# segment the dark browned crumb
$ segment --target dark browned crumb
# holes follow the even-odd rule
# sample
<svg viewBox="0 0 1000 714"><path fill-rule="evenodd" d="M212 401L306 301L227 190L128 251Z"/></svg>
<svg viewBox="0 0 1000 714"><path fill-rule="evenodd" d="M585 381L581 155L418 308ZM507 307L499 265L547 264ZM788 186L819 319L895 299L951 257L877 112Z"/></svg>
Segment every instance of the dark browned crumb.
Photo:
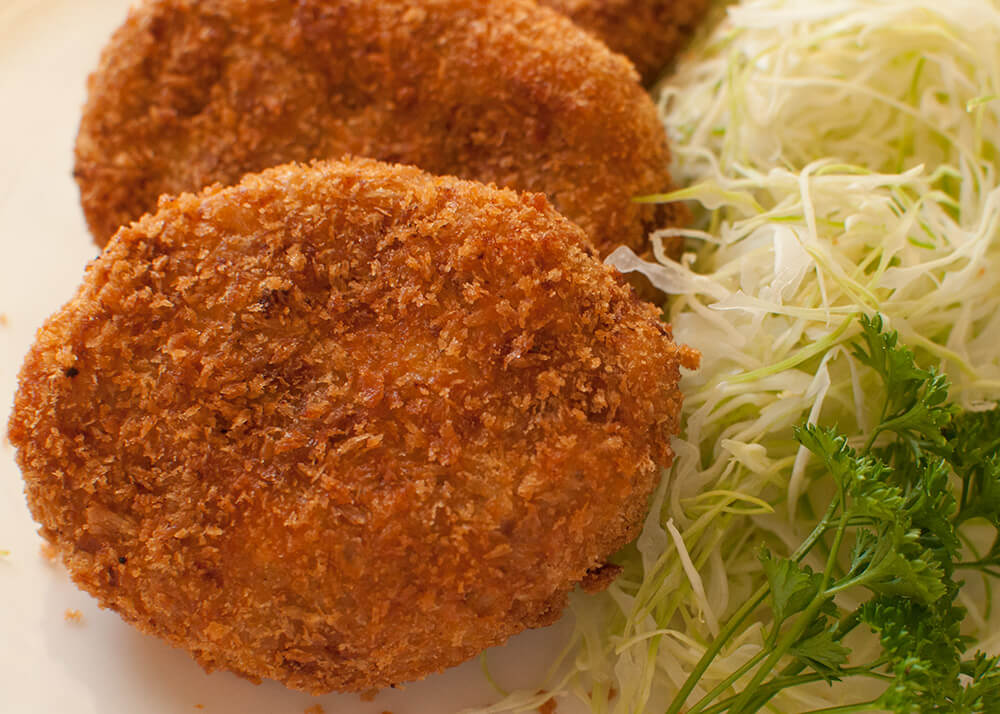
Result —
<svg viewBox="0 0 1000 714"><path fill-rule="evenodd" d="M618 690L612 686L608 688L606 696L606 701L610 702L616 698L618 694ZM594 698L595 694L592 688L588 693L589 698L592 699Z"/></svg>
<svg viewBox="0 0 1000 714"><path fill-rule="evenodd" d="M528 627L546 625L559 616L571 588L637 533L660 465L671 463L669 436L679 428L679 367L696 363L696 353L675 346L653 307L637 300L619 275L596 258L579 228L559 215L540 194L519 194L453 178L435 178L414 168L359 160L284 166L244 178L239 185L161 201L159 211L120 231L91 265L75 298L43 325L22 369L9 429L26 482L27 500L43 536L58 548L76 583L135 626L189 650L207 670L226 668L255 681L268 677L309 692L379 689L452 666Z"/></svg>
<svg viewBox="0 0 1000 714"><path fill-rule="evenodd" d="M304 711L304 714L326 714L324 709L321 705L318 704L307 707Z"/></svg>
<svg viewBox="0 0 1000 714"><path fill-rule="evenodd" d="M629 63L556 12L526 0L149 0L135 8L108 44L92 77L76 146L76 174L85 214L97 243L103 245L117 229L155 208L158 196L196 190L213 183L235 184L244 174L291 161L358 155L419 166L435 174L452 175L545 194L559 211L582 227L604 255L620 243L641 250L650 229L679 223L687 216L682 206L637 205L632 197L671 189L666 139L653 105Z"/></svg>
<svg viewBox="0 0 1000 714"><path fill-rule="evenodd" d="M656 79L692 36L698 24L708 12L712 0L538 0L543 4L564 13L576 23L601 39L613 50L627 56L635 65L644 82L650 83Z"/></svg>
<svg viewBox="0 0 1000 714"><path fill-rule="evenodd" d="M599 567L589 570L584 578L580 583L580 587L584 592L591 593L601 592L607 588L624 570L621 566L610 563L605 563Z"/></svg>
<svg viewBox="0 0 1000 714"><path fill-rule="evenodd" d="M557 710L557 706L556 702L554 698L549 698L541 705L537 707L537 711L541 714L554 714ZM540 691L539 694L545 693Z"/></svg>

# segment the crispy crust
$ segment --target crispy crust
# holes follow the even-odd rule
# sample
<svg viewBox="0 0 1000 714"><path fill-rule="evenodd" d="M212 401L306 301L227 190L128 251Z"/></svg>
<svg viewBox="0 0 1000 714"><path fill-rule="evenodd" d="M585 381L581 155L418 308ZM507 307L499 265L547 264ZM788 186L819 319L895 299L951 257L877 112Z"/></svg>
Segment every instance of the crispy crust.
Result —
<svg viewBox="0 0 1000 714"><path fill-rule="evenodd" d="M25 477L28 502L44 536L58 547L76 582L135 626L191 651L200 664L309 691L366 690L423 677L558 616L570 588L636 534L660 465L671 463L668 435L678 430L680 364L692 365L692 352L676 347L654 308L636 299L618 274L596 260L580 229L556 213L544 198L365 160L284 166L244 178L239 185L161 201L158 212L119 232L89 268L77 296L43 326L23 367L8 431Z"/></svg>
<svg viewBox="0 0 1000 714"><path fill-rule="evenodd" d="M627 56L634 64L645 83L652 83L684 46L708 11L710 0L538 0L542 4L551 7L567 15L576 23L602 40L613 50Z"/></svg>
<svg viewBox="0 0 1000 714"><path fill-rule="evenodd" d="M87 220L98 244L103 245L116 229L155 207L158 196L196 190L215 182L234 184L245 174L287 162L354 154L419 166L428 171L545 193L560 212L581 225L604 254L622 243L640 249L649 230L683 221L684 208L632 204L632 196L670 189L669 152L655 109L628 63L554 11L525 0L149 0L132 12L104 51L97 71L92 76L76 147L76 175Z"/></svg>

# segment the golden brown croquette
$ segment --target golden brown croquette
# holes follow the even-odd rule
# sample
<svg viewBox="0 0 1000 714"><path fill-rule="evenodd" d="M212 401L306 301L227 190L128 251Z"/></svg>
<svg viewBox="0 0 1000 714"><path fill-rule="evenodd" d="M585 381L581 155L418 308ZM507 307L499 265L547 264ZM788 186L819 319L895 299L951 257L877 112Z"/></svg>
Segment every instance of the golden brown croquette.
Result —
<svg viewBox="0 0 1000 714"><path fill-rule="evenodd" d="M710 0L538 0L543 4L562 12L576 23L602 40L613 50L627 56L634 64L645 83L653 82L686 44L709 9Z"/></svg>
<svg viewBox="0 0 1000 714"><path fill-rule="evenodd" d="M545 194L559 211L582 227L603 255L621 243L641 250L648 230L677 223L685 215L682 207L638 205L632 197L671 189L668 146L654 107L629 63L556 12L526 0L149 0L135 8L110 41L92 78L76 147L76 175L86 216L96 241L102 246L119 227L154 209L159 195L198 190L215 182L234 184L245 174L287 162L356 155L419 166L426 170Z"/></svg>
<svg viewBox="0 0 1000 714"><path fill-rule="evenodd" d="M580 228L559 215L540 194L525 194L366 160L283 166L244 178L240 184L162 200L158 211L119 231L88 269L77 295L43 325L23 367L9 428L33 514L80 586L132 624L188 650L207 669L229 669L255 681L267 677L310 692L380 688L450 667L524 629L553 622L576 582L607 578L606 558L636 535L660 466L671 463L669 436L679 428L679 366L693 366L698 355L675 345L653 306L640 302L617 273L599 261Z"/></svg>

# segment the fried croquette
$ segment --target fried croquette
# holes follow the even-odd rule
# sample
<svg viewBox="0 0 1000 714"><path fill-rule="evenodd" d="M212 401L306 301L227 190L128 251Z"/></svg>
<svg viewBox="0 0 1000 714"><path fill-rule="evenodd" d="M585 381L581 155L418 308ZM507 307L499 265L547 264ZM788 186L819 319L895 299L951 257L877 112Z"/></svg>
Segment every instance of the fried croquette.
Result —
<svg viewBox="0 0 1000 714"><path fill-rule="evenodd" d="M696 354L674 344L656 309L636 298L621 276L598 260L580 228L558 214L541 194L525 194L366 160L283 166L244 178L240 185L162 199L158 211L119 231L88 269L78 294L43 326L23 367L9 429L26 482L27 499L43 536L57 546L76 583L129 622L190 651L207 670L226 668L253 680L271 678L310 692L382 688L452 666L522 630L551 623L563 609L568 591L636 535L659 466L671 463L669 436L678 429L680 365L692 365Z"/></svg>
<svg viewBox="0 0 1000 714"><path fill-rule="evenodd" d="M687 42L709 9L710 0L538 0L543 4L558 10L605 42L612 50L622 53L632 61L645 83L653 82Z"/></svg>
<svg viewBox="0 0 1000 714"><path fill-rule="evenodd" d="M682 221L684 208L636 205L631 198L671 188L668 147L654 107L628 63L558 13L527 0L149 0L133 11L111 40L91 81L76 147L76 176L87 221L100 246L119 228L155 207L158 196L196 190L215 182L234 184L245 174L287 162L355 155L414 165L436 174L452 175L545 194L558 210L581 226L604 254L621 244L641 249L649 230Z"/></svg>

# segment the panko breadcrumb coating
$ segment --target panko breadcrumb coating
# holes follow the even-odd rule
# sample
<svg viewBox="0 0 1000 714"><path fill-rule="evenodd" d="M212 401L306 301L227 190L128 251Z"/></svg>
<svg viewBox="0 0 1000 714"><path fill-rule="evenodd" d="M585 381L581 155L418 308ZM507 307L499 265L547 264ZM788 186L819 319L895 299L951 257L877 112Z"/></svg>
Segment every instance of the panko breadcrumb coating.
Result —
<svg viewBox="0 0 1000 714"><path fill-rule="evenodd" d="M579 224L604 254L622 243L641 250L650 229L677 224L686 215L682 207L638 205L632 197L671 189L668 147L654 107L629 63L556 12L526 0L149 0L137 7L109 42L92 77L76 146L76 174L86 217L96 241L102 246L119 227L154 209L159 195L193 191L215 182L234 184L246 173L288 162L356 155L419 166L428 171L544 193L562 214Z"/></svg>
<svg viewBox="0 0 1000 714"><path fill-rule="evenodd" d="M671 463L669 436L679 428L679 365L693 366L697 354L675 346L653 307L638 300L617 273L598 261L579 228L558 214L540 194L524 194L365 160L284 166L244 178L239 185L161 201L159 211L118 232L88 271L76 297L44 324L24 364L9 429L26 482L27 499L44 537L57 546L76 583L135 626L189 650L206 669L226 668L253 680L272 678L304 691L368 690L424 677L559 616L569 590L636 534L660 465Z"/></svg>
<svg viewBox="0 0 1000 714"><path fill-rule="evenodd" d="M698 24L708 12L711 0L538 0L543 4L564 13L580 26L602 39L612 50L624 54L631 60L646 83L653 82L691 38Z"/></svg>

